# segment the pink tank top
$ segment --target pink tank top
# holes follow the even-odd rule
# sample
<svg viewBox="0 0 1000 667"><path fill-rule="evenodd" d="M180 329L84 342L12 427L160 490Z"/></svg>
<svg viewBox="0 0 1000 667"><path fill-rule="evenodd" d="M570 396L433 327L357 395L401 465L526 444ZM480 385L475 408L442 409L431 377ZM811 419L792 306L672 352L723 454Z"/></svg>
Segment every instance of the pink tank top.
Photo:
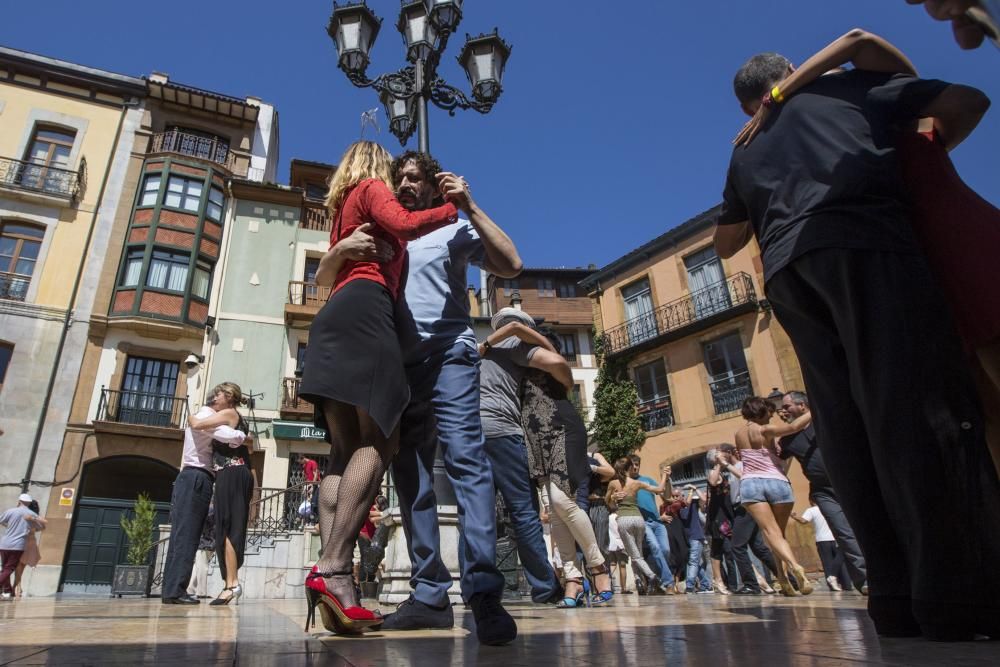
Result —
<svg viewBox="0 0 1000 667"><path fill-rule="evenodd" d="M743 465L742 479L755 478L772 479L788 481L786 477L781 470L781 461L768 449L763 448L759 449L744 449L739 451Z"/></svg>

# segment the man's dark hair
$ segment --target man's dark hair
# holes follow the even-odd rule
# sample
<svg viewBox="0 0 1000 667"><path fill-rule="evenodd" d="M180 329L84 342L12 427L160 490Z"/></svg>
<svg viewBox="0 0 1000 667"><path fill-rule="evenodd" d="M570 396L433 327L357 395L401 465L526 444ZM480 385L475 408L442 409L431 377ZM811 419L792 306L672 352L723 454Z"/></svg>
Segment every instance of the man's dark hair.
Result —
<svg viewBox="0 0 1000 667"><path fill-rule="evenodd" d="M398 186L399 182L399 172L405 166L407 162L413 161L420 170L424 173L425 177L435 183L437 174L442 171L441 167L437 160L430 155L422 152L409 150L405 152L393 160L391 168L394 186Z"/></svg>
<svg viewBox="0 0 1000 667"><path fill-rule="evenodd" d="M755 55L742 65L735 75L733 83L734 92L741 105L745 105L755 99L760 99L775 84L784 79L791 63L788 59L777 53L768 52Z"/></svg>
<svg viewBox="0 0 1000 667"><path fill-rule="evenodd" d="M718 448L719 450L728 454L734 453L738 449L732 444L728 443L720 444Z"/></svg>
<svg viewBox="0 0 1000 667"><path fill-rule="evenodd" d="M562 342L557 332L548 326L542 326L536 330L551 343L557 353L562 354Z"/></svg>
<svg viewBox="0 0 1000 667"><path fill-rule="evenodd" d="M743 403L741 409L741 413L744 418L750 421L756 421L770 418L775 409L772 403L766 399L758 396L754 396L746 399Z"/></svg>
<svg viewBox="0 0 1000 667"><path fill-rule="evenodd" d="M792 401L798 403L802 403L809 407L809 401L806 393L801 391L794 390L786 392L789 397L790 396Z"/></svg>
<svg viewBox="0 0 1000 667"><path fill-rule="evenodd" d="M640 466L641 462L641 458L639 455L633 454L628 457L635 466Z"/></svg>

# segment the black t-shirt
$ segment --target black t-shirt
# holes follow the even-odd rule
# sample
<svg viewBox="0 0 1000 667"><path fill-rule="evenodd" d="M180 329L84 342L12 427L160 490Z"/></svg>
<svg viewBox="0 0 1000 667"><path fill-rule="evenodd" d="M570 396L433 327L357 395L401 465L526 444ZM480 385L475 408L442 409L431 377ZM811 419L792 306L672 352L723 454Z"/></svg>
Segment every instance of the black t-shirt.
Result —
<svg viewBox="0 0 1000 667"><path fill-rule="evenodd" d="M767 123L750 144L733 149L718 224L725 225L750 221L762 250L765 282L777 271L806 252L819 248L856 248L910 253L919 251L909 223L904 191L894 148L894 128L912 120L949 84L935 80L923 80L908 76L853 70L819 77L773 109Z"/></svg>
<svg viewBox="0 0 1000 667"><path fill-rule="evenodd" d="M818 447L814 428L811 423L806 429L795 434L782 437L779 442L780 446L780 456L783 460L794 456L799 462L807 479L813 487L824 486L831 486L820 451Z"/></svg>

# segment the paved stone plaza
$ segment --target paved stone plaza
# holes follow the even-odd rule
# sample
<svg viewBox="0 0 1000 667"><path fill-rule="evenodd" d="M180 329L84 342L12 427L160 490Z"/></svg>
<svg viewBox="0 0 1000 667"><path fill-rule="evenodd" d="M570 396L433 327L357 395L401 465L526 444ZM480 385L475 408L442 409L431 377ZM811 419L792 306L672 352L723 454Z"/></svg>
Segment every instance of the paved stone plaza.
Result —
<svg viewBox="0 0 1000 667"><path fill-rule="evenodd" d="M521 631L514 645L499 648L481 647L471 633L472 615L456 607L456 629L408 633L373 633L362 638L334 637L323 632L304 634L305 603L291 600L249 601L236 608L162 606L158 600L58 599L38 598L0 604L0 665L328 665L361 667L455 665L555 667L565 665L774 665L1000 665L1000 642L934 644L919 640L878 640L865 615L863 597L819 592L809 597L788 600L769 597L702 596L637 598L634 594L617 600L611 608L566 610L528 604L509 605Z"/></svg>

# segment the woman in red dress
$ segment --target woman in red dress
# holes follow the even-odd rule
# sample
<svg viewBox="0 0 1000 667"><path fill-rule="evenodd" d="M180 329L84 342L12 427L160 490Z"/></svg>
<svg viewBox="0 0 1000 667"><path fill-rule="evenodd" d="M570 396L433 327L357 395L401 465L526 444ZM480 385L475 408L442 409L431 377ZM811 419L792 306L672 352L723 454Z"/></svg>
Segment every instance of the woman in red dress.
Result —
<svg viewBox="0 0 1000 667"><path fill-rule="evenodd" d="M311 325L300 396L314 404L316 426L326 429L332 452L319 491L319 522L324 551L305 584L310 608L307 629L318 605L325 628L342 633L358 633L381 623L381 616L359 606L352 576L353 543L367 517L381 480L398 446L398 421L410 397L394 326L394 303L398 295L407 241L457 221L457 209L452 203L420 212L409 212L398 203L391 188L391 155L379 144L363 141L350 145L337 167L326 201L333 223L330 248L365 224L370 234L390 245L394 255L387 262L340 261L330 252L322 259L316 278L317 285L332 285L332 295Z"/></svg>

